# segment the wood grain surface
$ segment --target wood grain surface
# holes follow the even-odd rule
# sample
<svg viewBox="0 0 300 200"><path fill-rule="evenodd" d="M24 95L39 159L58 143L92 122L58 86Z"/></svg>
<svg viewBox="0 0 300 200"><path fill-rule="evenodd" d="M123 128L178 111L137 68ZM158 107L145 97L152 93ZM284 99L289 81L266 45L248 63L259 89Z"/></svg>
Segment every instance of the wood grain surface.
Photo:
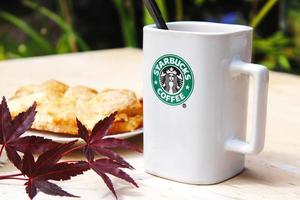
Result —
<svg viewBox="0 0 300 200"><path fill-rule="evenodd" d="M266 141L264 151L258 155L246 157L246 169L238 176L219 184L202 186L182 184L152 176L144 172L143 165L143 155L126 151L118 151L137 169L130 172L131 176L136 179L141 188L137 189L118 179L112 178L114 184L120 200L148 199L153 200L164 199L177 200L214 199L218 200L223 199L276 200L274 199L300 200L300 77L281 73L270 72L270 79ZM134 90L141 96L142 92L142 74L143 70L142 57L142 51L135 49L117 49L115 50L97 51L93 52L15 60L0 62L0 95L10 96L17 87L25 84L38 83L50 79L57 79L71 85L86 85L100 90L104 88L128 88ZM114 199L100 178L90 171L67 182L59 183L64 189L87 200ZM9 181L0 181L0 199L27 199L23 182ZM9 163L0 169L0 174L14 173L14 169ZM35 199L40 200L51 200L60 198L45 195L40 192ZM130 140L142 146L142 135ZM82 158L79 153L71 155L70 159Z"/></svg>

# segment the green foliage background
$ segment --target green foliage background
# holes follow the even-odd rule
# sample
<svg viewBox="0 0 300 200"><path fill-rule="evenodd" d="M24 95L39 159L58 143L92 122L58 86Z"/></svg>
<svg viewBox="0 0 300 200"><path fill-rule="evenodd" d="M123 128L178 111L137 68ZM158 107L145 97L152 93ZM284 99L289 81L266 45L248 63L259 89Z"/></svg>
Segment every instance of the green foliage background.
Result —
<svg viewBox="0 0 300 200"><path fill-rule="evenodd" d="M142 27L153 22L143 5L142 0L42 0L1 0L0 5L0 60L15 58L74 52L101 49L123 47L142 47ZM156 0L164 16L167 21L187 20L220 22L250 25L254 28L254 60L265 65L270 69L292 73L300 74L300 0Z"/></svg>

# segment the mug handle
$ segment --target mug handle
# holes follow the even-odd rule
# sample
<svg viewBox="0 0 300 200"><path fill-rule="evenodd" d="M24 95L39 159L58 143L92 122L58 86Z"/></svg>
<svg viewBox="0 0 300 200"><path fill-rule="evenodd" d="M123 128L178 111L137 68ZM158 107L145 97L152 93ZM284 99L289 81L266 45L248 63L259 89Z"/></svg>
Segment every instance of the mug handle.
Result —
<svg viewBox="0 0 300 200"><path fill-rule="evenodd" d="M256 64L246 63L242 61L234 61L230 66L230 72L233 77L241 74L245 74L253 77L254 87L253 106L252 110L253 114L252 118L253 122L251 129L251 136L249 142L243 141L237 138L231 138L226 141L225 146L226 150L232 151L244 154L257 154L264 148L265 134L266 121L267 99L268 87L269 77L269 73L266 67Z"/></svg>

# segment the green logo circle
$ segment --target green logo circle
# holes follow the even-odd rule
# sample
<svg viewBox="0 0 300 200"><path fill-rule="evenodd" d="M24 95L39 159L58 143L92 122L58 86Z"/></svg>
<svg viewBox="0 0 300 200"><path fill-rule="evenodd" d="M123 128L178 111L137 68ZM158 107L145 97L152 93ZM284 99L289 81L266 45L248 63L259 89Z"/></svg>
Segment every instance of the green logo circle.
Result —
<svg viewBox="0 0 300 200"><path fill-rule="evenodd" d="M155 93L160 100L165 103L172 106L179 105L185 102L189 98L192 93L194 85L194 76L192 71L188 63L182 58L176 55L169 54L160 57L154 64L151 72L151 76L152 86Z"/></svg>

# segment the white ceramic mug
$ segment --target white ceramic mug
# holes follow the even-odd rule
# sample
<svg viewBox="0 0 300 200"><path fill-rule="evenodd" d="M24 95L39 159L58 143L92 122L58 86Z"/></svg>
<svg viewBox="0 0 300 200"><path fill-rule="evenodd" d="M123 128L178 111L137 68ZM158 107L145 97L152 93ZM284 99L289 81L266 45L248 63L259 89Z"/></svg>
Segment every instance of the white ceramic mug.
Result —
<svg viewBox="0 0 300 200"><path fill-rule="evenodd" d="M244 168L244 154L255 154L263 150L265 134L268 81L268 71L263 65L251 64L252 40L252 28L247 26L199 22L174 22L168 24L169 30L157 29L154 25L146 26L144 30L144 60L145 64L144 77L144 146L145 168L148 173L176 181L193 184L214 184L225 180L241 172ZM249 141L245 141L246 135L248 97L249 77L253 77L254 83L252 128Z"/></svg>

